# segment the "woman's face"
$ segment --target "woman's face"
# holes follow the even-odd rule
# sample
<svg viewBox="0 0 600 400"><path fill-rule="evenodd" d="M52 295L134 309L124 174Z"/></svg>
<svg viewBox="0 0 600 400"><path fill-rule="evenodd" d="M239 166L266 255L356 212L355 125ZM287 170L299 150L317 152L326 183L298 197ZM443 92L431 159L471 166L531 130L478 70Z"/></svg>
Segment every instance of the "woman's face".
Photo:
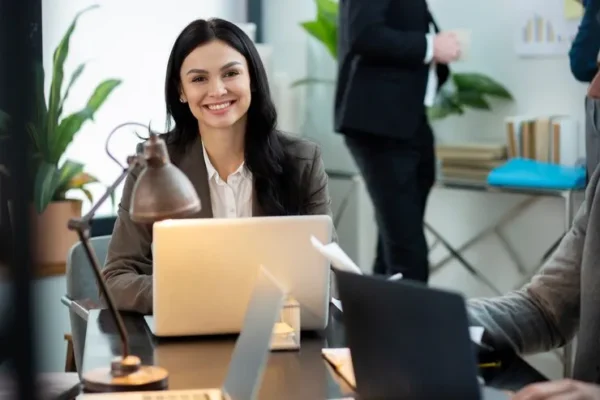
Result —
<svg viewBox="0 0 600 400"><path fill-rule="evenodd" d="M199 126L222 129L231 127L236 124L245 122L251 99L250 78L247 63L244 56L220 40L216 40L199 47L192 51L183 62L180 72L181 85L180 100L188 104L192 113L199 122Z"/></svg>

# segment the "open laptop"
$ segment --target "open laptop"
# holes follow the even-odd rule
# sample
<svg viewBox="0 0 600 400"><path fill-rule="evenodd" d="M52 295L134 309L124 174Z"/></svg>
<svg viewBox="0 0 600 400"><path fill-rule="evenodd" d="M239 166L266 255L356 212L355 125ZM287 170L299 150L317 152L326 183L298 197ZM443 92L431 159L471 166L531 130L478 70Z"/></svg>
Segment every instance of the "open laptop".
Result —
<svg viewBox="0 0 600 400"><path fill-rule="evenodd" d="M333 223L328 215L237 218L231 219L183 219L163 221L153 224L153 316L146 317L149 329L159 337L240 333L243 323L244 315L256 278L256 268L263 264L300 305L300 324L302 330L323 330L328 323L330 270L328 261L314 251L308 239L311 235L326 243L331 240Z"/></svg>
<svg viewBox="0 0 600 400"><path fill-rule="evenodd" d="M465 301L460 294L438 289L429 288L419 283L407 281L390 281L382 277L359 275L343 271L336 271L338 290L344 311L343 315L347 344L351 354L356 384L356 390L361 399L385 399L406 398L421 400L467 399L471 400L488 399L509 399L508 393L481 386L477 377L478 373L476 350L470 339Z"/></svg>
<svg viewBox="0 0 600 400"><path fill-rule="evenodd" d="M224 383L222 388L187 390L176 390L97 394L82 394L82 400L111 400L115 399L132 400L181 400L185 399L220 400L253 400L257 398L260 386L268 358L273 327L277 320L286 296L285 290L265 268L260 267L255 288L250 299L243 323L243 328L236 342Z"/></svg>

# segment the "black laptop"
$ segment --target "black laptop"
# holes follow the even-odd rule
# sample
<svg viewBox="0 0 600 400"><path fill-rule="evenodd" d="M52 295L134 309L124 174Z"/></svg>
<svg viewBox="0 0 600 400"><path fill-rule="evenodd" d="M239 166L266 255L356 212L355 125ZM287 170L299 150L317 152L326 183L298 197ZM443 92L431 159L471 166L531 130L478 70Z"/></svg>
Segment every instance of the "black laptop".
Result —
<svg viewBox="0 0 600 400"><path fill-rule="evenodd" d="M477 358L475 349L470 337L465 301L460 294L427 287L416 282L404 281L387 281L383 277L359 275L336 270L339 294L342 305L347 344L351 352L356 383L356 392L360 399L378 399L451 400L509 399L508 395L501 391L481 386L477 377Z"/></svg>

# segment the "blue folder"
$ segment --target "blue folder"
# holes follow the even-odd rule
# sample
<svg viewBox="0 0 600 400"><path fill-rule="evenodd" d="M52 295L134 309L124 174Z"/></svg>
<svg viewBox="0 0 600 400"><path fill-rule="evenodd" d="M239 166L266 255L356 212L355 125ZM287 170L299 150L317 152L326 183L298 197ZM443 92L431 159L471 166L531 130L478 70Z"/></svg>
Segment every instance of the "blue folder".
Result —
<svg viewBox="0 0 600 400"><path fill-rule="evenodd" d="M586 182L586 171L585 166L578 166L570 167L554 164L546 163L528 159L518 158L514 158L509 160L504 164L492 170L489 174L487 180L489 185L494 186L512 187L519 188L552 189L564 190L585 188Z"/></svg>

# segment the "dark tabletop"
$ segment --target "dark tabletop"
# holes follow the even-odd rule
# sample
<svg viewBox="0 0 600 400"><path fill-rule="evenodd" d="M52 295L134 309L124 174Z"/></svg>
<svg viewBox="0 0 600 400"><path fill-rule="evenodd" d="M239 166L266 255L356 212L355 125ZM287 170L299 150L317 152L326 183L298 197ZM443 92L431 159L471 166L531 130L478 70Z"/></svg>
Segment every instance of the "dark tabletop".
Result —
<svg viewBox="0 0 600 400"><path fill-rule="evenodd" d="M144 364L155 364L169 370L169 389L191 389L220 387L223 383L235 341L236 336L199 337L180 339L157 340L148 329L142 316L138 314L122 313L130 341L131 353L140 357ZM323 347L346 347L340 311L332 307L330 323L326 331L320 334L302 332L301 351L271 352L259 395L259 399L331 399L352 395L352 390L329 366L320 355ZM107 310L91 310L88 317L83 364L83 373L93 369L108 367L113 357L120 355L121 347L116 326ZM481 370L488 385L507 390L516 390L530 383L546 379L522 359L513 355L504 355L501 368ZM87 322L81 318L82 325Z"/></svg>

